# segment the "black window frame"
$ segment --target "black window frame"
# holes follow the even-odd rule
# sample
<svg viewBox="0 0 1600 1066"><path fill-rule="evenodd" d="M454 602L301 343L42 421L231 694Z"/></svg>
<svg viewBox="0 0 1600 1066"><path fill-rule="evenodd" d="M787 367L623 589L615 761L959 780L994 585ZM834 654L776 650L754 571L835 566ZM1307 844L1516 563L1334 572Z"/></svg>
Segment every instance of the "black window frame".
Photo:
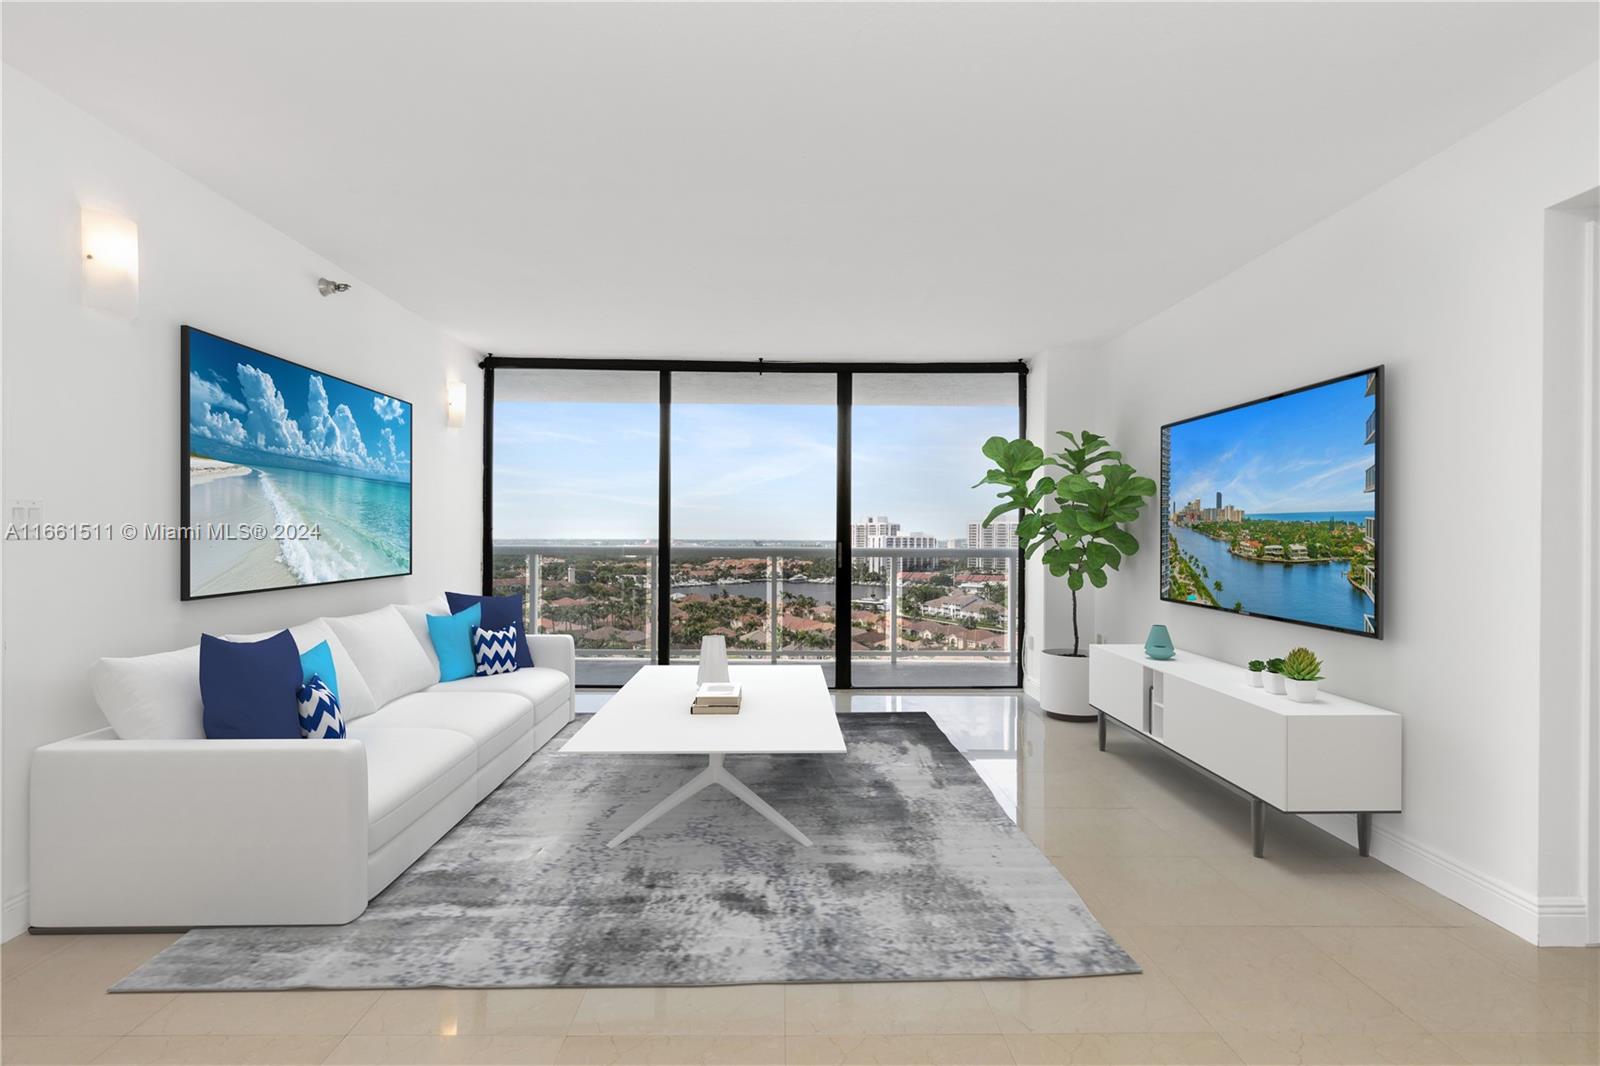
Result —
<svg viewBox="0 0 1600 1066"><path fill-rule="evenodd" d="M671 569L671 432L672 376L675 372L834 374L837 383L836 572L847 575L853 572L851 535L851 434L854 374L1015 374L1017 378L1018 437L1027 436L1027 382L1029 370L1026 360L969 362L875 362L659 359L604 359L556 357L500 356L489 353L478 364L483 371L482 520L481 574L483 595L493 594L493 481L494 379L496 370L653 371L659 374L658 402L660 417L657 571L663 583ZM1019 545L1014 573L1016 611L1012 623L1016 665L1014 686L961 685L916 687L918 691L1022 688L1024 674L1026 583L1023 552ZM841 613L836 602L834 689L851 689L850 626L837 624ZM657 666L670 663L670 597L656 594L658 633Z"/></svg>

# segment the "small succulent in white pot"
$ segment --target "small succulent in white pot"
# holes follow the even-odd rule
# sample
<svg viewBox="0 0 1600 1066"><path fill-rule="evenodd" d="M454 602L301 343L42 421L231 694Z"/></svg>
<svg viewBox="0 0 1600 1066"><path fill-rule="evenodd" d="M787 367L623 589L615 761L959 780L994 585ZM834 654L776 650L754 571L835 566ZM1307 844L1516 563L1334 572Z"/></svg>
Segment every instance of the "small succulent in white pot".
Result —
<svg viewBox="0 0 1600 1066"><path fill-rule="evenodd" d="M1261 660L1251 660L1248 664L1248 672L1249 684L1253 687L1262 687L1263 682L1262 679L1267 664Z"/></svg>
<svg viewBox="0 0 1600 1066"><path fill-rule="evenodd" d="M1276 658L1267 660L1263 681L1265 690L1275 694L1285 694L1285 683L1283 673L1285 660Z"/></svg>
<svg viewBox="0 0 1600 1066"><path fill-rule="evenodd" d="M1286 654L1281 671L1288 696L1298 702L1307 703L1316 702L1318 687L1317 682L1322 679L1321 669L1322 665L1317 656L1306 647L1297 647Z"/></svg>

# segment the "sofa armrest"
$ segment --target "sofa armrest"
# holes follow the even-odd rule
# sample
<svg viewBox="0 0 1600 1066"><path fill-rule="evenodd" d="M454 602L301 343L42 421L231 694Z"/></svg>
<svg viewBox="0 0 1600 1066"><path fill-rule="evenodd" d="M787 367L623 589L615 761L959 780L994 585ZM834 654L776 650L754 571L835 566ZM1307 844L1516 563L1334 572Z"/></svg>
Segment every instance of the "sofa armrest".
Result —
<svg viewBox="0 0 1600 1066"><path fill-rule="evenodd" d="M368 802L366 754L356 740L121 740L95 734L40 747L33 753L30 789L30 921L35 927L184 927L205 925L340 924L357 917L366 906Z"/></svg>
<svg viewBox="0 0 1600 1066"><path fill-rule="evenodd" d="M575 642L570 634L534 634L528 636L529 647L536 666L557 669L566 674L571 684L575 685Z"/></svg>

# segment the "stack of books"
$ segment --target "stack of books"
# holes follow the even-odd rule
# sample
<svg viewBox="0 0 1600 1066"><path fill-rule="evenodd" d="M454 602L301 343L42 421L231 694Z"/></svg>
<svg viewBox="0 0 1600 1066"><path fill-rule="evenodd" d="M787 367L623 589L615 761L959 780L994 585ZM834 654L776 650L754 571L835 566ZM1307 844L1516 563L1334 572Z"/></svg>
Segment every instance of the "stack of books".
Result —
<svg viewBox="0 0 1600 1066"><path fill-rule="evenodd" d="M699 685L691 705L691 714L739 714L741 699L741 687L738 683L724 682L707 682Z"/></svg>

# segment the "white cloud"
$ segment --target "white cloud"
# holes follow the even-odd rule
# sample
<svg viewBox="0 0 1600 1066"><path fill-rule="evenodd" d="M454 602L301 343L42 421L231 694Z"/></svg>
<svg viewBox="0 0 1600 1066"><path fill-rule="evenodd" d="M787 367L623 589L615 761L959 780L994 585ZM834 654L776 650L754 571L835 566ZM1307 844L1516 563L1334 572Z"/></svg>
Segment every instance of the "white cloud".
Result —
<svg viewBox="0 0 1600 1066"><path fill-rule="evenodd" d="M385 396L374 396L373 403L374 412L384 421L404 421L404 404L396 398Z"/></svg>
<svg viewBox="0 0 1600 1066"><path fill-rule="evenodd" d="M218 383L201 378L197 373L190 371L190 396L192 405L204 405L209 409L222 409L236 411L242 413L246 411L246 405L226 393Z"/></svg>
<svg viewBox="0 0 1600 1066"><path fill-rule="evenodd" d="M331 411L322 377L313 374L308 378L306 414L299 420L290 416L285 398L267 372L242 362L235 367L245 402L231 398L216 384L191 375L191 433L200 437L287 457L324 462L362 473L392 476L403 476L410 466L392 429L384 427L376 453L369 453L351 408L342 404ZM228 412L237 411L244 416L242 421Z"/></svg>

